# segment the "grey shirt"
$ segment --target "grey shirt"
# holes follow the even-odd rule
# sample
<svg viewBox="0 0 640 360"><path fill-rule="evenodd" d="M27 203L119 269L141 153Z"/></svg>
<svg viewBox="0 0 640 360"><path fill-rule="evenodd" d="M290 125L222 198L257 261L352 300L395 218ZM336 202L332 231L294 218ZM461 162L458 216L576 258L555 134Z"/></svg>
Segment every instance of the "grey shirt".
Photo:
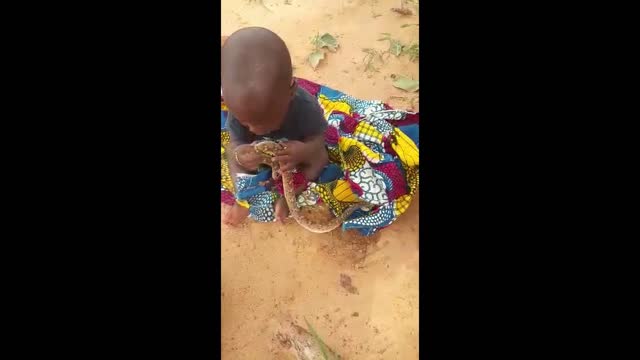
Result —
<svg viewBox="0 0 640 360"><path fill-rule="evenodd" d="M229 112L227 116L227 128L233 141L242 144L247 144L257 140L266 139L278 140L282 139L302 141L306 138L324 133L328 124L324 117L323 111L316 98L300 87L297 87L293 98L283 124L280 129L262 136L258 136L252 133L245 127L241 125L233 115Z"/></svg>

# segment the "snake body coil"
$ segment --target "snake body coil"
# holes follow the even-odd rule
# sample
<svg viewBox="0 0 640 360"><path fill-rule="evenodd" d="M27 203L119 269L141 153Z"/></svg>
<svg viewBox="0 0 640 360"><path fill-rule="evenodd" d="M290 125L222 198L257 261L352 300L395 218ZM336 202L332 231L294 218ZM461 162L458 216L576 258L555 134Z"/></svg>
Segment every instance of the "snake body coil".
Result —
<svg viewBox="0 0 640 360"><path fill-rule="evenodd" d="M362 203L357 203L349 207L338 217L336 217L326 223L319 224L311 221L303 216L297 204L292 172L288 171L282 173L283 189L284 197L288 206L291 215L301 226L309 231L316 233L324 233L329 232L339 227L352 213L363 205ZM264 140L254 144L254 149L262 158L262 164L272 167L273 178L275 179L279 166L277 162L271 161L276 152L283 149L283 146L277 142Z"/></svg>

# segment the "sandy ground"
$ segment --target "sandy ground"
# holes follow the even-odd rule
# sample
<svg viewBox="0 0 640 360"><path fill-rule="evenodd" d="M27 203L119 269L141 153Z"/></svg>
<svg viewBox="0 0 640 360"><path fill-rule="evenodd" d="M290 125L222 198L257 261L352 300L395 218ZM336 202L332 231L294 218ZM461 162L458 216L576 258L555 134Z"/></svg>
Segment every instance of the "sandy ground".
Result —
<svg viewBox="0 0 640 360"><path fill-rule="evenodd" d="M221 262L222 270L221 309L222 359L292 359L273 337L278 329L278 320L285 316L291 317L304 327L306 317L327 344L345 359L418 359L418 267L419 257L418 234L418 194L408 211L395 223L375 236L367 238L337 230L327 234L311 234L292 222L285 224L261 224L248 221L239 228L232 228L222 225ZM398 58L392 57L374 74L364 72L362 48L388 49L387 42L376 41L384 31L405 43L418 40L418 27L401 28L401 24L418 23L417 16L401 16L389 10L399 6L399 1L376 0L264 0L263 4L246 0L222 0L222 34L227 35L239 28L247 26L264 26L278 33L288 45L293 59L295 75L321 83L364 99L381 99L396 107L417 110L417 94L409 95L391 85L390 74L400 74L418 78L418 66L405 56ZM313 49L310 40L317 33L329 32L337 37L341 48L335 53L330 53L315 71L306 63L306 57ZM351 280L353 288L340 285L346 274Z"/></svg>

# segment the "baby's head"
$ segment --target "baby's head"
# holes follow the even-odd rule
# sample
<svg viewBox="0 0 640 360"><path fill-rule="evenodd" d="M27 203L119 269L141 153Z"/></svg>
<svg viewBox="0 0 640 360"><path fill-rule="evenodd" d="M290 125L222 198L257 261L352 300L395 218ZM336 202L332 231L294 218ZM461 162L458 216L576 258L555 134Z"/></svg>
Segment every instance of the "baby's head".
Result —
<svg viewBox="0 0 640 360"><path fill-rule="evenodd" d="M264 135L280 128L284 120L294 93L294 84L292 80L292 67L290 54L283 40L274 33L266 29L258 27L242 28L229 36L221 50L221 83L225 102L231 112L238 121L256 135Z"/></svg>

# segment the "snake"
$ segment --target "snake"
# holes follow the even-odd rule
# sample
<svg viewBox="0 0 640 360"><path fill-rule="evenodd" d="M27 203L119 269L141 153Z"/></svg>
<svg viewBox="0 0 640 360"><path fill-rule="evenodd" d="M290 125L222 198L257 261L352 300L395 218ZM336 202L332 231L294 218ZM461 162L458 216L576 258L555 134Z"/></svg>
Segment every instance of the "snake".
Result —
<svg viewBox="0 0 640 360"><path fill-rule="evenodd" d="M345 209L340 216L336 217L325 223L317 223L303 216L297 203L293 178L293 172L290 170L281 173L283 186L283 194L291 215L298 224L307 230L314 233L326 233L338 228L354 211L367 204L363 202L358 202ZM278 162L272 160L277 152L284 149L284 145L279 142L269 140L257 141L253 146L254 149L261 159L261 163L272 168L272 178L277 180L279 167Z"/></svg>

